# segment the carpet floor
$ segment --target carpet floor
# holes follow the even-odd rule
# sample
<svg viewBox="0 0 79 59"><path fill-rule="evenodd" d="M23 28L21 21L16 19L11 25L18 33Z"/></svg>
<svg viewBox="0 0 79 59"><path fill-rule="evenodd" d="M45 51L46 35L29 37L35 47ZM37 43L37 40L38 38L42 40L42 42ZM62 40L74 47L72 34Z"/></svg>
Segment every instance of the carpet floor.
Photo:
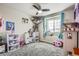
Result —
<svg viewBox="0 0 79 59"><path fill-rule="evenodd" d="M33 43L26 45L25 46L20 48L21 49L17 49L16 51L6 53L0 54L0 56L65 56L65 52L62 48L56 47L53 46L53 45L45 43L39 42L40 43L36 42L38 43Z"/></svg>

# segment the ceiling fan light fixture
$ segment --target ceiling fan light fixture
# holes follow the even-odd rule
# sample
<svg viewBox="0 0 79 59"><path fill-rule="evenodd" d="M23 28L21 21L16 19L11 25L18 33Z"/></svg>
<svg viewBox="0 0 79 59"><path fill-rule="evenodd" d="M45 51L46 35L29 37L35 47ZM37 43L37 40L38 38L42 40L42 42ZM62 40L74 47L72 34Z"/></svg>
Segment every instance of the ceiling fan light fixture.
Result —
<svg viewBox="0 0 79 59"><path fill-rule="evenodd" d="M38 13L42 13L42 10L39 10Z"/></svg>

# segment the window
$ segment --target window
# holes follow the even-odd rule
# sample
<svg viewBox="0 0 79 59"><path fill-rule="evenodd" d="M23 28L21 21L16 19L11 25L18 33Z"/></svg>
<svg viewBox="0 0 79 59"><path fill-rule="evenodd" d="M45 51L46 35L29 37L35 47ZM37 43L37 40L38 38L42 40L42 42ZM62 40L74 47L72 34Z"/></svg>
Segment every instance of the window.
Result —
<svg viewBox="0 0 79 59"><path fill-rule="evenodd" d="M44 35L48 35L52 33L57 33L61 32L61 27L62 23L61 25L62 21L61 14L57 14L59 15L49 17L45 17L44 20Z"/></svg>
<svg viewBox="0 0 79 59"><path fill-rule="evenodd" d="M61 30L61 20L60 19L58 20L53 21L55 22L54 25L55 25L54 28L55 28L54 31L56 32L60 32Z"/></svg>
<svg viewBox="0 0 79 59"><path fill-rule="evenodd" d="M49 20L48 22L48 26L47 30L51 32L54 32L54 21L53 20Z"/></svg>

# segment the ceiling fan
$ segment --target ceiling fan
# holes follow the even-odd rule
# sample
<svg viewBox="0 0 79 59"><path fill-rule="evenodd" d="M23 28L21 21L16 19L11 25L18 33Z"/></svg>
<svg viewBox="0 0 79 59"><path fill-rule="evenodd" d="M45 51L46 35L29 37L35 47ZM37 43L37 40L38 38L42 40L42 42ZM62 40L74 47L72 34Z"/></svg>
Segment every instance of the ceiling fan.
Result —
<svg viewBox="0 0 79 59"><path fill-rule="evenodd" d="M34 2L32 6L39 11L35 14L38 15L40 13L50 11L50 9L42 9L40 5L41 4L35 3Z"/></svg>

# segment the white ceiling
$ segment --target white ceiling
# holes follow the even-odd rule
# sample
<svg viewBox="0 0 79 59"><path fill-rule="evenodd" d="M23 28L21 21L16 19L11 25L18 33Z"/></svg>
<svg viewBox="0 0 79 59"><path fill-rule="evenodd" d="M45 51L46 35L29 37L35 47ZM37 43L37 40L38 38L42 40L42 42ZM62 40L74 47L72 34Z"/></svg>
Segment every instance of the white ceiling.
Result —
<svg viewBox="0 0 79 59"><path fill-rule="evenodd" d="M46 8L51 10L47 12L43 12L37 16L43 16L54 13L60 11L61 11L74 4L72 3L38 3L40 4L42 8ZM7 6L13 8L14 8L18 10L26 13L30 15L34 15L33 16L35 15L37 11L32 5L32 3L3 3L5 4L0 4L1 5Z"/></svg>

